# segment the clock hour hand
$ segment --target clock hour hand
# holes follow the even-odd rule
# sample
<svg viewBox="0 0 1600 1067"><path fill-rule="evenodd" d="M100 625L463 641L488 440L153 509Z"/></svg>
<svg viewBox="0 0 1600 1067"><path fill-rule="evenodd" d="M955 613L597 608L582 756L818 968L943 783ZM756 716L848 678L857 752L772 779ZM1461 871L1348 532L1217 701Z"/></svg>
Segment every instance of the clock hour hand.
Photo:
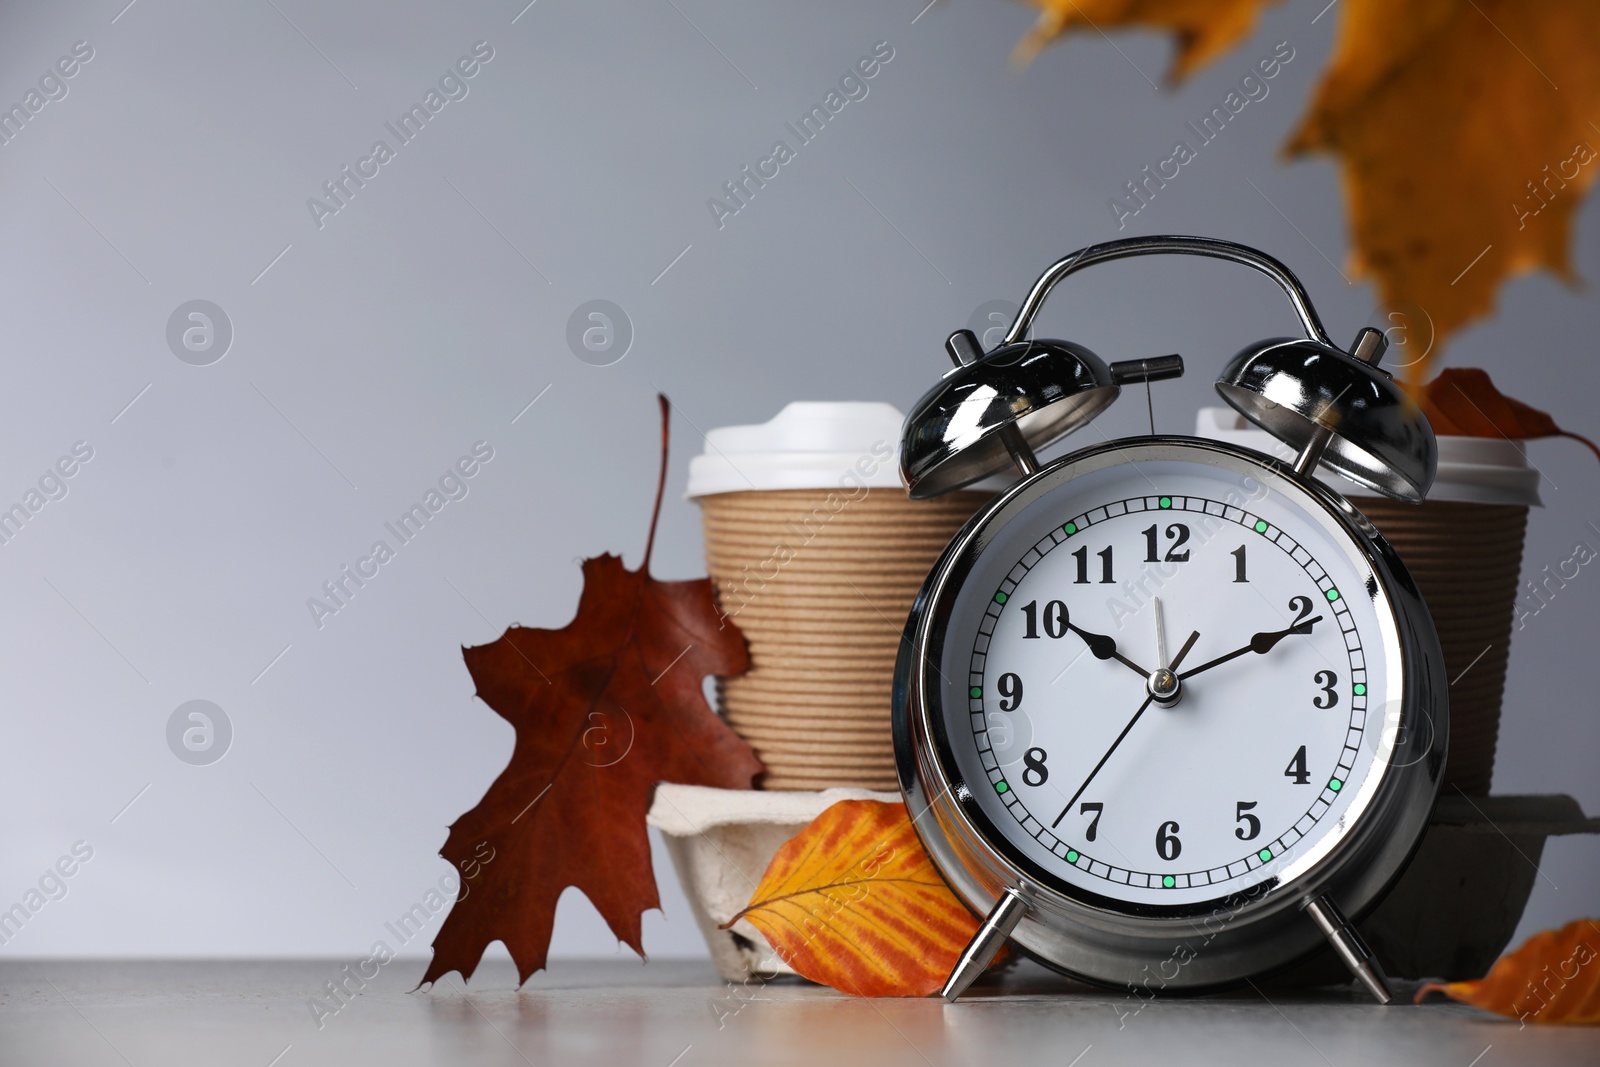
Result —
<svg viewBox="0 0 1600 1067"><path fill-rule="evenodd" d="M1285 638L1292 635L1309 635L1315 623L1322 621L1322 616L1318 615L1292 625L1281 630L1259 632L1255 634L1247 645L1182 673L1179 678L1185 679L1252 652L1259 654L1266 654Z"/></svg>
<svg viewBox="0 0 1600 1067"><path fill-rule="evenodd" d="M1149 672L1118 651L1114 638L1107 635L1096 634L1086 631L1069 621L1068 628L1083 639L1092 655L1101 660L1115 660L1128 667L1142 677L1148 677Z"/></svg>

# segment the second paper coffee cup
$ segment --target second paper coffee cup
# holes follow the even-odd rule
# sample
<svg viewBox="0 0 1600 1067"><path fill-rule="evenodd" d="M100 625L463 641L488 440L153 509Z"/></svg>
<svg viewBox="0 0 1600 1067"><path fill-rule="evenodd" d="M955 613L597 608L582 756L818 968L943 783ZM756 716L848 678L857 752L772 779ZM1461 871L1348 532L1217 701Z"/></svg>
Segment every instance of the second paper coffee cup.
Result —
<svg viewBox="0 0 1600 1067"><path fill-rule="evenodd" d="M1334 475L1321 473L1318 477L1352 499L1398 552L1426 601L1438 632L1449 679L1450 733L1444 785L1470 795L1487 795L1491 784L1529 507L1540 505L1538 471L1529 467L1523 450L1512 440L1442 435L1437 475L1425 501L1419 505L1390 500ZM1227 408L1206 408L1199 413L1196 433L1293 459L1289 449Z"/></svg>

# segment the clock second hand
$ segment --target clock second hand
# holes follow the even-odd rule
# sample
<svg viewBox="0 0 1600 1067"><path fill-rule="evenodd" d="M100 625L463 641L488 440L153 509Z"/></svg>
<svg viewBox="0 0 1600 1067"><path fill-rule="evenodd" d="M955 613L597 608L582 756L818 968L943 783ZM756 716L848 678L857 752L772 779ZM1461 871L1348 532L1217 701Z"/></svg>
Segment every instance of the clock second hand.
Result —
<svg viewBox="0 0 1600 1067"><path fill-rule="evenodd" d="M1051 825L1053 830L1069 812L1140 718L1154 701L1154 694L1147 694L1147 697L1112 744L1077 790ZM1194 631L1184 643L1175 657L1169 669L1175 670L1180 665L1199 637L1198 631Z"/></svg>
<svg viewBox="0 0 1600 1067"><path fill-rule="evenodd" d="M1167 670L1170 666L1167 661L1166 646L1164 635L1164 622L1161 601L1159 597L1153 597L1154 617L1156 634L1157 654L1157 670Z"/></svg>

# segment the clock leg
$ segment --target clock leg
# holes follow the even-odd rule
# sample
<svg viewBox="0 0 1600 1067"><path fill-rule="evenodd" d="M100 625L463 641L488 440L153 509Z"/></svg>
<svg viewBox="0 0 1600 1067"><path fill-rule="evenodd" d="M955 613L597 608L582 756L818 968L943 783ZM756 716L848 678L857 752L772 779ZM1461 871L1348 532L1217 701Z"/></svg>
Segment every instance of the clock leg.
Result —
<svg viewBox="0 0 1600 1067"><path fill-rule="evenodd" d="M1387 979L1377 961L1354 927L1344 916L1330 897L1323 895L1308 900L1303 907L1327 938L1345 965L1380 1004L1387 1005L1394 999Z"/></svg>
<svg viewBox="0 0 1600 1067"><path fill-rule="evenodd" d="M954 967L941 994L949 1002L955 1002L988 966L1027 910L1027 902L1015 889L1005 889Z"/></svg>

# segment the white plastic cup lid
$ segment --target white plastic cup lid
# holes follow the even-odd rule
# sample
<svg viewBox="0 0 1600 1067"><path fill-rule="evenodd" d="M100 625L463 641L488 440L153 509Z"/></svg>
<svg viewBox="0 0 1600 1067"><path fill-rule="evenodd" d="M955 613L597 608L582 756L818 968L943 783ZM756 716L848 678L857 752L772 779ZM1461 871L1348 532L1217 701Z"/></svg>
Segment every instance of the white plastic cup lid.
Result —
<svg viewBox="0 0 1600 1067"><path fill-rule="evenodd" d="M722 493L757 490L887 488L903 489L899 474L899 444L904 416L897 408L884 402L791 402L766 423L717 428L707 432L704 452L690 461L686 499Z"/></svg>
<svg viewBox="0 0 1600 1067"><path fill-rule="evenodd" d="M1435 480L1427 495L1427 500L1534 506L1543 506L1538 492L1539 472L1529 466L1522 445L1507 439L1447 435L1438 437L1439 461ZM1258 429L1230 407L1207 407L1198 411L1195 435L1261 451L1290 462L1294 457L1293 450L1264 431ZM1346 496L1373 497L1375 492L1321 468L1316 478Z"/></svg>

